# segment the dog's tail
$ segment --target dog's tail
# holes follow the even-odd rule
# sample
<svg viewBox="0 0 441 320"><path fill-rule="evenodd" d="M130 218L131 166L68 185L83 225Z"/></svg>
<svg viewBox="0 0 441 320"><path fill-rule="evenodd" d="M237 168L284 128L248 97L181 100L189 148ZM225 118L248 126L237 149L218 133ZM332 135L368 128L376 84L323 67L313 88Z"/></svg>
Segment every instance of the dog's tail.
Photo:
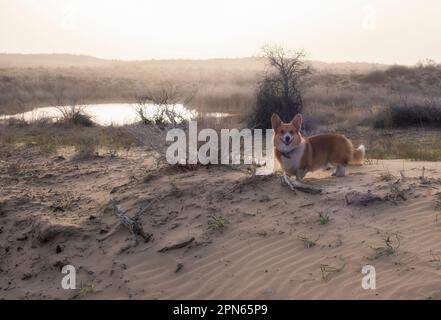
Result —
<svg viewBox="0 0 441 320"><path fill-rule="evenodd" d="M351 164L358 165L362 165L365 157L366 151L366 149L364 145L360 145L357 149L353 149L353 158L351 162Z"/></svg>

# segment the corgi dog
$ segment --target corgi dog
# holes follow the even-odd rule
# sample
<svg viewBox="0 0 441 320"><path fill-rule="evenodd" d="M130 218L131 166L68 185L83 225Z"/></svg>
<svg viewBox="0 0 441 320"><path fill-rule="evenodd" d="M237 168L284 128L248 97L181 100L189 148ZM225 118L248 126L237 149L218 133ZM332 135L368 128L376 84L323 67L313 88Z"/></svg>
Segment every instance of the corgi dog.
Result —
<svg viewBox="0 0 441 320"><path fill-rule="evenodd" d="M337 134L320 134L309 137L303 137L301 133L301 128L303 120L302 115L297 114L290 123L283 123L277 114L273 114L271 119L272 127L274 131L273 142L275 156L285 173L290 176L296 176L297 181L302 181L307 172L311 172L323 168L327 168L331 165L336 166L336 170L333 176L342 177L345 175L345 167L350 164L353 165L361 165L365 156L365 147L361 144L356 150L353 146L352 142L343 135Z"/></svg>

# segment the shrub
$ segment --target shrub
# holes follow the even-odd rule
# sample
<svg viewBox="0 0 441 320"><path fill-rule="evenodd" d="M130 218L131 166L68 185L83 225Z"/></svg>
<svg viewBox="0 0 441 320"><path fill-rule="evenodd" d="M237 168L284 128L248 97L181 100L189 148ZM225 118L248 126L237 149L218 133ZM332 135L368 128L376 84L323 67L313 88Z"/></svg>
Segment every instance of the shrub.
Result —
<svg viewBox="0 0 441 320"><path fill-rule="evenodd" d="M302 112L303 108L302 102L299 96L295 97L291 97L281 96L274 87L272 87L273 82L269 79L264 79L258 90L256 103L253 114L252 114L250 126L253 128L260 128L269 129L271 128L271 124L270 120L273 113L277 113L284 122L290 122L296 114Z"/></svg>
<svg viewBox="0 0 441 320"><path fill-rule="evenodd" d="M277 113L284 122L291 121L295 115L302 112L303 108L303 103L300 91L300 81L302 77L310 73L310 67L304 62L305 54L303 51L299 51L290 53L279 47L265 47L264 52L267 62L271 69L264 77L260 83L258 89L256 103L248 124L252 128L271 129L271 117L272 113Z"/></svg>
<svg viewBox="0 0 441 320"><path fill-rule="evenodd" d="M29 126L29 123L23 118L9 118L6 120L6 124L10 127L20 128Z"/></svg>
<svg viewBox="0 0 441 320"><path fill-rule="evenodd" d="M362 76L361 79L364 82L370 84L381 84L386 82L389 80L387 74L383 71L376 71L378 70L367 73L367 74Z"/></svg>
<svg viewBox="0 0 441 320"><path fill-rule="evenodd" d="M93 137L80 136L77 140L75 144L75 147L76 153L73 158L73 160L85 160L93 158L98 155L97 154L97 143L96 139L92 138Z"/></svg>
<svg viewBox="0 0 441 320"><path fill-rule="evenodd" d="M416 70L413 68L408 67L404 66L396 65L397 66L392 66L388 68L385 72L388 75L392 77L407 77L411 78L415 77L416 73Z"/></svg>
<svg viewBox="0 0 441 320"><path fill-rule="evenodd" d="M95 126L95 124L91 117L89 115L78 112L79 113L75 113L72 119L72 124L81 126L90 127Z"/></svg>
<svg viewBox="0 0 441 320"><path fill-rule="evenodd" d="M90 116L84 113L85 106L72 105L70 106L65 106L57 107L61 114L61 116L57 121L59 124L78 125L78 126L91 127L95 126L95 124Z"/></svg>
<svg viewBox="0 0 441 320"><path fill-rule="evenodd" d="M415 127L441 127L441 105L437 105L427 101L426 104L415 104L393 105L384 109L377 114L374 123L374 128L392 128Z"/></svg>

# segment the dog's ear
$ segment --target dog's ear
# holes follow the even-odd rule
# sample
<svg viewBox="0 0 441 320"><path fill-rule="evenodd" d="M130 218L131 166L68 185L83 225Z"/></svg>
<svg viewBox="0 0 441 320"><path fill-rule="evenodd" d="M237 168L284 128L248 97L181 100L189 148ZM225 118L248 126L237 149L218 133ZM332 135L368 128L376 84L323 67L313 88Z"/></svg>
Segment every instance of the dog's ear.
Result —
<svg viewBox="0 0 441 320"><path fill-rule="evenodd" d="M271 119L272 129L275 130L280 126L282 122L279 116L277 115L279 114L273 113Z"/></svg>
<svg viewBox="0 0 441 320"><path fill-rule="evenodd" d="M298 114L293 118L292 123L300 132L302 126L303 120L303 118L301 114Z"/></svg>

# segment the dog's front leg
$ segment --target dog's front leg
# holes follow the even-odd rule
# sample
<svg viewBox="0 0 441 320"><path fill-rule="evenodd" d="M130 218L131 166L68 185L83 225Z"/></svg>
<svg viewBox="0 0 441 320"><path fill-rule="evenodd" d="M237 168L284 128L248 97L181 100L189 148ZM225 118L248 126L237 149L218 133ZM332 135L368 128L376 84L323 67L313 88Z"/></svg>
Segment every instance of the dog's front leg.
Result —
<svg viewBox="0 0 441 320"><path fill-rule="evenodd" d="M345 166L341 165L338 165L335 172L331 175L333 176L338 177L344 177L345 175Z"/></svg>

